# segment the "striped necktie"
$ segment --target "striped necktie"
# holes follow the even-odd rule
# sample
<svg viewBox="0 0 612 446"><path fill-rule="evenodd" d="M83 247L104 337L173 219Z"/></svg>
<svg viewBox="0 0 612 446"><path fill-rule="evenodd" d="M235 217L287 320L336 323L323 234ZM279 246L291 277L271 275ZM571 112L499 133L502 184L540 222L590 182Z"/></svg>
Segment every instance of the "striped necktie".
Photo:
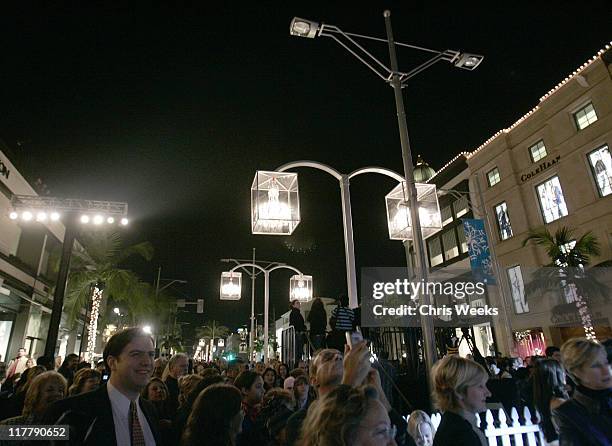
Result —
<svg viewBox="0 0 612 446"><path fill-rule="evenodd" d="M134 401L130 401L130 428L131 446L146 446L143 432L139 420L138 416L136 403Z"/></svg>

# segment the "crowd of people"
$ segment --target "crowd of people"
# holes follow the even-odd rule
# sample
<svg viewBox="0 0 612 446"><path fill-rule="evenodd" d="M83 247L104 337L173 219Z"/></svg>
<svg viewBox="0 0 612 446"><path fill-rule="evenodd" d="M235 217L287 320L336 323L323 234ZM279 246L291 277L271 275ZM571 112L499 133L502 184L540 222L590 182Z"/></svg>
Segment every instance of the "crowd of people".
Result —
<svg viewBox="0 0 612 446"><path fill-rule="evenodd" d="M365 341L340 349L320 348L311 360L292 370L280 361L249 363L239 361L203 363L194 361L181 352L167 360L156 358L152 337L139 328L129 328L116 333L107 341L102 359L95 367L79 361L78 355L69 355L57 369L52 358L39 358L38 364L7 377L0 392L0 425L69 425L70 444L143 446L158 445L210 446L277 445L323 446L332 445L407 445L430 446L454 445L479 446L488 444L482 429L477 426L477 416L495 401L495 394L508 383L514 383L519 403L539 410L542 430L549 444L574 445L612 445L612 378L605 345L579 337L569 340L559 349L550 347L545 358L531 358L526 365L500 358L487 358L487 367L456 354L447 355L436 363L431 375L431 386L436 407L443 415L436 430L427 412L413 409L407 422L391 403L382 383L380 369L372 366L370 349ZM0 444L19 444L1 440ZM409 397L412 390L403 389Z"/></svg>

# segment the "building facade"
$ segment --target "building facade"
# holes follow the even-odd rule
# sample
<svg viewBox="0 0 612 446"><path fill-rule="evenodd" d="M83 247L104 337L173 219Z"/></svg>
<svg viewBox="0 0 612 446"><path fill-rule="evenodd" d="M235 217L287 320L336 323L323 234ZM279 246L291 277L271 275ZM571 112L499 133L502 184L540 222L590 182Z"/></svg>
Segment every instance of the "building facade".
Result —
<svg viewBox="0 0 612 446"><path fill-rule="evenodd" d="M31 358L43 355L49 325L55 284L65 229L61 222L37 222L35 215L32 221L26 222L10 219L12 195L38 195L33 188L10 160L8 148L0 142L0 349L0 354L3 360L16 356L18 349L24 347ZM63 357L68 353L79 351L81 321L76 321L76 325L63 314L58 343L59 356Z"/></svg>
<svg viewBox="0 0 612 446"><path fill-rule="evenodd" d="M467 156L472 200L482 202L490 232L489 237L499 268L499 278L504 292L499 295L497 304L506 307L514 342L515 353L524 356L541 353L546 345L559 345L572 336L584 336L584 330L572 296L559 294L554 296L525 296L525 287L536 269L551 262L542 248L524 242L530 231L545 228L552 233L563 227L574 229L576 239L590 230L600 243L601 255L591 260L591 265L612 259L612 159L609 152L612 139L612 49L608 46L544 96L536 107L511 126L500 131ZM612 305L596 298L590 305L596 334L600 337L612 336Z"/></svg>

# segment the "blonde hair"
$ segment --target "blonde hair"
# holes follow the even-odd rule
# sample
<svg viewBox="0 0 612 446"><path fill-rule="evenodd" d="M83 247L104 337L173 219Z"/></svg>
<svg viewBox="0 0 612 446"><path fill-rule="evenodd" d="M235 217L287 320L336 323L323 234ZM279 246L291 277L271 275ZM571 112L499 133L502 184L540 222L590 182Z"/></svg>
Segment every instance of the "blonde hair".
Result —
<svg viewBox="0 0 612 446"><path fill-rule="evenodd" d="M432 438L435 436L436 430L429 416L426 412L420 410L416 410L411 412L410 416L408 420L407 430L410 435L416 442L417 438L420 434L419 430L419 426L423 424L429 424L432 434Z"/></svg>
<svg viewBox="0 0 612 446"><path fill-rule="evenodd" d="M371 387L353 388L346 385L341 385L313 404L308 411L304 421L299 446L347 446L352 444L358 428L373 402L377 400L377 391Z"/></svg>
<svg viewBox="0 0 612 446"><path fill-rule="evenodd" d="M42 388L50 381L54 381L60 384L63 388L64 396L66 393L67 381L62 375L54 371L47 371L36 376L32 381L26 393L22 415L27 416L33 414L40 400Z"/></svg>
<svg viewBox="0 0 612 446"><path fill-rule="evenodd" d="M435 364L432 371L432 378L434 398L440 410L444 411L461 409L460 401L460 395L465 395L467 388L479 384L489 376L483 367L474 361L463 358L457 355L447 355Z"/></svg>
<svg viewBox="0 0 612 446"><path fill-rule="evenodd" d="M562 363L568 373L576 383L580 383L580 378L576 376L576 372L579 371L587 364L594 361L597 356L603 352L605 357L605 350L603 346L596 341L585 338L572 338L563 344L561 348Z"/></svg>

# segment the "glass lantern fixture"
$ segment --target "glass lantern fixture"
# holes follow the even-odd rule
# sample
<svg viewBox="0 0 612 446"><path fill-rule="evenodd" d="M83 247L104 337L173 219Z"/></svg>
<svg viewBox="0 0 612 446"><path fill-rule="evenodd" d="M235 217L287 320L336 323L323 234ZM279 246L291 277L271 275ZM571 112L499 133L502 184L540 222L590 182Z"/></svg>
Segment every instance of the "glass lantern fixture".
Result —
<svg viewBox="0 0 612 446"><path fill-rule="evenodd" d="M252 234L280 235L291 235L300 222L299 194L297 173L257 171L252 184L251 193Z"/></svg>
<svg viewBox="0 0 612 446"><path fill-rule="evenodd" d="M409 204L409 195L405 182L400 182L385 198L386 204L389 238L393 240L414 240ZM442 229L441 217L437 195L436 186L432 184L419 183L415 183L417 191L417 202L422 234L424 239L429 237Z"/></svg>
<svg viewBox="0 0 612 446"><path fill-rule="evenodd" d="M242 273L238 272L222 272L221 276L220 293L220 300L240 300L241 296L241 279Z"/></svg>
<svg viewBox="0 0 612 446"><path fill-rule="evenodd" d="M313 294L313 287L312 276L306 275L298 275L291 276L290 283L290 301L297 300L301 302L307 302L312 300Z"/></svg>

